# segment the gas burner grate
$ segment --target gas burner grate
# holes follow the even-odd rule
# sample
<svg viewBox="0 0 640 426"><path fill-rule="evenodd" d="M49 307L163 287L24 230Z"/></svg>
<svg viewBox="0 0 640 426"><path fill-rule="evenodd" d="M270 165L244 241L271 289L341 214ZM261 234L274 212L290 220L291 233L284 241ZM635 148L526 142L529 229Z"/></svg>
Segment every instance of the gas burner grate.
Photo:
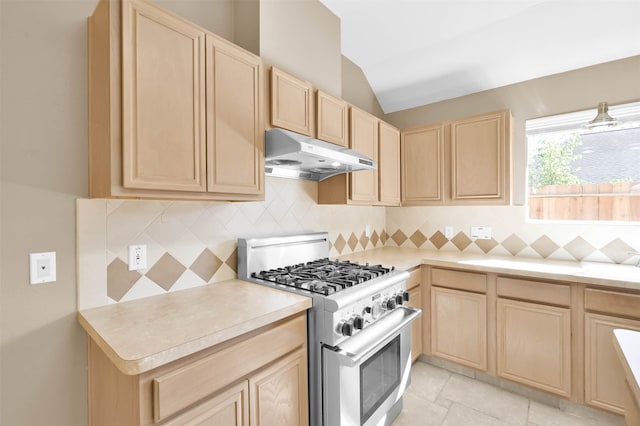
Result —
<svg viewBox="0 0 640 426"><path fill-rule="evenodd" d="M386 268L381 265L362 265L348 261L335 261L325 258L303 263L252 273L252 277L278 284L303 289L317 294L329 295L347 288L360 284L388 273L395 268Z"/></svg>

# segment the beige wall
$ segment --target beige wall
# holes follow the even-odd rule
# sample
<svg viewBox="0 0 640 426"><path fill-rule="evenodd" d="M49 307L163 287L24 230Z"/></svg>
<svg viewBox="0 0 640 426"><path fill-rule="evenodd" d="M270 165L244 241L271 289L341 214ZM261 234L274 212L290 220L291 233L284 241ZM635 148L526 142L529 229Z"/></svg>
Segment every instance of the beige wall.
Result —
<svg viewBox="0 0 640 426"><path fill-rule="evenodd" d="M544 116L594 108L602 101L608 101L611 105L640 100L640 56L607 63L541 78L419 107L386 115L385 119L400 128L404 128L503 109L510 109L514 118L514 142L513 146L514 164L514 204L522 205L524 201L526 157L525 120Z"/></svg>
<svg viewBox="0 0 640 426"><path fill-rule="evenodd" d="M342 98L348 102L380 118L384 118L384 113L363 72L360 67L344 56L342 56Z"/></svg>
<svg viewBox="0 0 640 426"><path fill-rule="evenodd" d="M87 87L86 20L98 2L94 0L1 0L0 4L1 100L1 194L0 238L1 244L0 307L0 424L9 426L86 425L86 366L85 336L76 320L76 197L87 197ZM231 37L229 1L162 1L175 11L224 36ZM31 287L28 275L28 253L53 251L57 252L57 282Z"/></svg>
<svg viewBox="0 0 640 426"><path fill-rule="evenodd" d="M341 97L341 69L340 20L317 0L309 1L283 0L261 0L260 5L260 56L269 63L276 65L337 97Z"/></svg>

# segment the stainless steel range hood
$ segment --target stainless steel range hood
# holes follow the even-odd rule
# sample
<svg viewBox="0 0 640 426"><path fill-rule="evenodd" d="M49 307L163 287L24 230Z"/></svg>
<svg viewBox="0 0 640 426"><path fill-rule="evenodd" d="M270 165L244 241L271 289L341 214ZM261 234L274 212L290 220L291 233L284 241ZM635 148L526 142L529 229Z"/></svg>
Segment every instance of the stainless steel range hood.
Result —
<svg viewBox="0 0 640 426"><path fill-rule="evenodd" d="M270 176L317 181L321 181L327 178L338 174L356 171L376 169L375 161L355 151L283 129L275 128L266 131L265 144L265 173Z"/></svg>

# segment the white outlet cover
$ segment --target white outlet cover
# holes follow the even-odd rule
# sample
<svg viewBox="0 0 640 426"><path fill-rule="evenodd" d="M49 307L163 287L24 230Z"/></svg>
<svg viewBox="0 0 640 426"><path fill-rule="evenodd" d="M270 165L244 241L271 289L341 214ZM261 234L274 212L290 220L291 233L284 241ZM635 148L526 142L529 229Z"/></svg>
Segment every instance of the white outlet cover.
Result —
<svg viewBox="0 0 640 426"><path fill-rule="evenodd" d="M445 228L445 237L450 240L454 237L454 231L453 226L449 225L446 225Z"/></svg>
<svg viewBox="0 0 640 426"><path fill-rule="evenodd" d="M143 269L147 268L147 245L129 245L129 256L128 268L130 271Z"/></svg>
<svg viewBox="0 0 640 426"><path fill-rule="evenodd" d="M39 284L56 281L56 252L47 252L43 253L30 253L30 284Z"/></svg>

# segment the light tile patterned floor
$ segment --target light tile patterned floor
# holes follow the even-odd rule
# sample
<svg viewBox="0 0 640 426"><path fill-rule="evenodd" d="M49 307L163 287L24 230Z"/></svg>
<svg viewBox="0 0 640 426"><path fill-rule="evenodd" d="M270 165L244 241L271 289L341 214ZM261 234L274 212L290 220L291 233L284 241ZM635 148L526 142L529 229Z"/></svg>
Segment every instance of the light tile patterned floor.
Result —
<svg viewBox="0 0 640 426"><path fill-rule="evenodd" d="M625 426L624 418L594 409L573 404L564 404L563 409L552 407L480 381L419 361L412 366L412 383L405 393L403 410L392 426L556 426Z"/></svg>

